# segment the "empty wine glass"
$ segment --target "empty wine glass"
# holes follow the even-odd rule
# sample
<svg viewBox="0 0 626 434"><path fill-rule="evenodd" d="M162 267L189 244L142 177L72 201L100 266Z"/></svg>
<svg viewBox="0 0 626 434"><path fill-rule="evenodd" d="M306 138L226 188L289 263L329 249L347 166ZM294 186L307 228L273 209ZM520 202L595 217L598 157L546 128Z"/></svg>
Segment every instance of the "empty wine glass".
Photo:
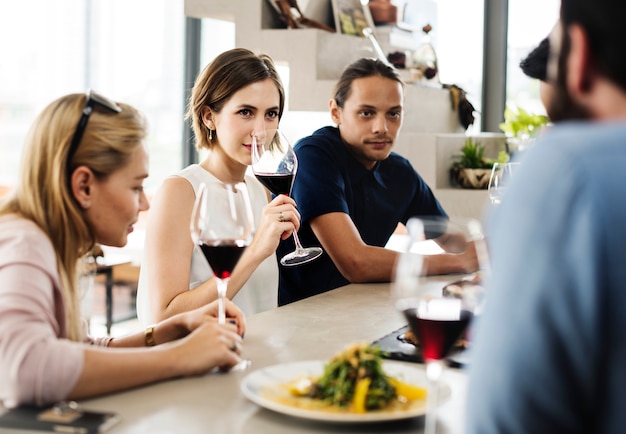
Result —
<svg viewBox="0 0 626 434"><path fill-rule="evenodd" d="M293 181L296 175L298 163L296 155L284 134L277 129L268 129L253 133L252 145L252 170L257 179L274 195L284 194L290 196ZM296 232L292 232L296 248L293 252L286 255L280 260L282 265L289 266L303 264L319 257L322 253L322 249L318 247L302 247Z"/></svg>
<svg viewBox="0 0 626 434"><path fill-rule="evenodd" d="M208 262L217 281L218 301L218 323L225 324L225 313L224 298L227 292L227 285L233 270L246 247L251 243L254 233L254 220L247 189L244 183L226 184L219 182L213 182L208 184L201 184L195 201L190 226L191 234L194 244L198 245Z"/></svg>
<svg viewBox="0 0 626 434"><path fill-rule="evenodd" d="M521 164L518 162L509 162L505 163L494 163L491 174L488 187L489 196L492 204L500 204L503 195L511 180L516 168Z"/></svg>
<svg viewBox="0 0 626 434"><path fill-rule="evenodd" d="M441 287L425 284L423 276L427 273L426 267L425 254L415 254L414 244L433 239L445 253L459 255L466 254L475 254L482 268L486 268L487 264L481 265L487 258L480 223L472 219L459 219L451 220L439 217L411 218L407 223L410 241L405 252L400 254L395 267L393 282L391 287L396 309L402 313L419 342L422 358L426 366L426 374L429 381L425 430L425 434L434 434L436 429L439 383L441 375L445 367L445 360L458 340L465 332L473 317L479 314L484 300L484 291L482 286L475 286L472 290L464 291L454 297L445 296ZM469 253L469 249L475 249L475 252Z"/></svg>

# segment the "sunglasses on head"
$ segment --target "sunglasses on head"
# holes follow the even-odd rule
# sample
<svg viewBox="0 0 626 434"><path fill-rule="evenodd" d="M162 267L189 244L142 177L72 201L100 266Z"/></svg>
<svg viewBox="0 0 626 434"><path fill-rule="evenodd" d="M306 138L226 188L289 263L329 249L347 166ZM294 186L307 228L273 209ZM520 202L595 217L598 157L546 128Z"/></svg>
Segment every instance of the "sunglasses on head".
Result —
<svg viewBox="0 0 626 434"><path fill-rule="evenodd" d="M79 145L84 134L88 120L95 107L98 106L103 108L113 113L119 113L123 110L117 103L91 90L89 90L86 95L85 104L81 116L74 133L68 154L67 160L69 164Z"/></svg>

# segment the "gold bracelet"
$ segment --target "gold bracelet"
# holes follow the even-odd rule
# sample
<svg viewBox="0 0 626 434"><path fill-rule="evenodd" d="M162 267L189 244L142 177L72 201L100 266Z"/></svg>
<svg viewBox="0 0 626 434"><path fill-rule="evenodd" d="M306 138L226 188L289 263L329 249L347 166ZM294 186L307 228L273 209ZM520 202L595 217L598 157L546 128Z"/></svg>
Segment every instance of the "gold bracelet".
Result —
<svg viewBox="0 0 626 434"><path fill-rule="evenodd" d="M156 342L154 338L154 332L155 326L150 326L145 329L145 345L149 347L157 345L156 344Z"/></svg>

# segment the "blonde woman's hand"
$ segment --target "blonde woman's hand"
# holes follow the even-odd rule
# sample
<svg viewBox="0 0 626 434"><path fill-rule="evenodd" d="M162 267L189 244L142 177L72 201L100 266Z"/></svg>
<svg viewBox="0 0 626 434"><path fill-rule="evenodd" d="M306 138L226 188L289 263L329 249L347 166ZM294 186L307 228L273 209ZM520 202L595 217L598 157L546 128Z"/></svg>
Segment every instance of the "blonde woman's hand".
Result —
<svg viewBox="0 0 626 434"><path fill-rule="evenodd" d="M242 339L237 333L237 327L233 324L218 324L215 320L203 323L184 338L176 342L172 348L174 361L183 376L204 374L216 368L223 370L229 370L241 361Z"/></svg>
<svg viewBox="0 0 626 434"><path fill-rule="evenodd" d="M187 333L191 332L206 322L216 322L218 314L218 301L216 300L206 305L183 314L184 318L184 325ZM225 310L227 321L228 322L235 325L237 333L241 336L245 335L246 325L245 314L229 299L225 299Z"/></svg>
<svg viewBox="0 0 626 434"><path fill-rule="evenodd" d="M175 315L156 324L153 331L153 337L156 343L160 344L176 340L185 337L207 323L213 323L217 324L218 306L217 300L200 307L193 310ZM229 324L233 326L235 330L240 336L244 335L246 329L245 316L241 310L231 301L226 298L225 303L226 318Z"/></svg>

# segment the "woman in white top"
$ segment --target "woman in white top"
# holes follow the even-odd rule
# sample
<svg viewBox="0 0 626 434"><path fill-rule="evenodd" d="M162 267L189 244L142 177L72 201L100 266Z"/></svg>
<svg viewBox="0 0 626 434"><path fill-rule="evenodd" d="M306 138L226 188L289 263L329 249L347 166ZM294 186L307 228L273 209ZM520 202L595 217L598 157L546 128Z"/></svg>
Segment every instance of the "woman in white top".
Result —
<svg viewBox="0 0 626 434"><path fill-rule="evenodd" d="M267 204L270 198L267 192L253 176L246 175L246 170L251 163L251 145L253 132L269 128L277 128L284 106L284 91L280 78L270 57L265 55L257 55L247 49L233 49L218 55L198 76L192 92L186 117L191 119L198 149L209 149L208 156L199 164L191 165L175 175L166 179L153 200L147 226L144 255L141 268L137 298L137 312L139 318L145 325L209 303L217 298L216 283L209 266L198 247L193 245L190 234L189 225L196 192L200 184L218 180L224 182L246 182L256 219L256 233L253 241L241 257L230 279L227 295L248 315L275 307L277 303L278 271L275 253L279 240L289 237L292 231L299 228L299 216L293 200L282 194Z"/></svg>

